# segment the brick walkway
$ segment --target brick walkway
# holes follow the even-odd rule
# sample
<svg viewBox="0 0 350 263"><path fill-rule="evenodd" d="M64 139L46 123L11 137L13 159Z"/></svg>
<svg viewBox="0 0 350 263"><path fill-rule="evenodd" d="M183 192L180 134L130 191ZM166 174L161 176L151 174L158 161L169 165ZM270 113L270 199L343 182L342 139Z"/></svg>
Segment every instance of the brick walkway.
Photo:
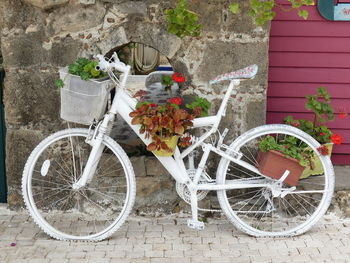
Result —
<svg viewBox="0 0 350 263"><path fill-rule="evenodd" d="M253 238L239 232L225 220L209 219L204 231L196 231L186 228L185 219L172 216L156 218L144 217L130 217L127 223L107 241L97 243L67 242L52 240L36 227L31 219L26 213L14 213L0 207L0 262L9 263L33 262L44 263L73 263L77 262L110 263L139 262L156 263L160 262L175 263L236 262L350 262L350 219L341 219L333 215L328 215L310 231L302 236L291 238Z"/></svg>

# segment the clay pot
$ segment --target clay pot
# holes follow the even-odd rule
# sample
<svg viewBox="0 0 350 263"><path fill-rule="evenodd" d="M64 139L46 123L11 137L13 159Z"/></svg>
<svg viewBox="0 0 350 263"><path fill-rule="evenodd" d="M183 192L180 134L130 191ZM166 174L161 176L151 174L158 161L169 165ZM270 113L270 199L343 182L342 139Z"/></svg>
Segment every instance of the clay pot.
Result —
<svg viewBox="0 0 350 263"><path fill-rule="evenodd" d="M290 157L285 157L284 154L278 152L273 150L265 152L258 152L257 161L259 165L258 170L264 175L272 178L277 180L280 179L286 170L288 170L291 172L283 182L291 186L296 186L303 172L305 167L301 166L298 160Z"/></svg>

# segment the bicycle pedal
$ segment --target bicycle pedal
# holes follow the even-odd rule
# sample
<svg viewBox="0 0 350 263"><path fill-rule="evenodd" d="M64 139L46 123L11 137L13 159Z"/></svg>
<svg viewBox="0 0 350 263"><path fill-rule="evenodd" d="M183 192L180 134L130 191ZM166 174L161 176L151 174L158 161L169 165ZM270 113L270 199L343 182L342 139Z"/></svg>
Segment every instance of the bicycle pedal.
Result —
<svg viewBox="0 0 350 263"><path fill-rule="evenodd" d="M190 228L199 230L203 230L205 227L204 223L200 221L191 219L188 219L187 222L187 226Z"/></svg>

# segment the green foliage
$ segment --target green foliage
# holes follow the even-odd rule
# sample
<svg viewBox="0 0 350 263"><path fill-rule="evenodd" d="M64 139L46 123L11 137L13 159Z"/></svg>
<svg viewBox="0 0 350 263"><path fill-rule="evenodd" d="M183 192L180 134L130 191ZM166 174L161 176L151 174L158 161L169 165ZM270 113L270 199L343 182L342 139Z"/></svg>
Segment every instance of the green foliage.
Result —
<svg viewBox="0 0 350 263"><path fill-rule="evenodd" d="M68 72L71 74L80 76L82 80L87 80L93 78L100 78L105 76L106 75L102 72L95 69L95 68L98 64L98 62L86 59L87 58L78 58L75 63L69 65L68 68Z"/></svg>
<svg viewBox="0 0 350 263"><path fill-rule="evenodd" d="M307 101L305 105L306 109L312 111L314 115L313 120L299 119L295 119L291 116L288 116L284 119L284 123L291 125L300 129L307 133L317 140L318 142L322 144L331 142L330 137L332 133L324 123L328 120L329 121L334 121L334 110L331 105L331 101L330 96L325 87L320 87L315 95L306 95Z"/></svg>
<svg viewBox="0 0 350 263"><path fill-rule="evenodd" d="M259 0L250 0L251 8L251 9L248 14L254 18L256 24L260 26L264 24L268 21L272 20L276 13L272 10L275 4L274 0L261 1Z"/></svg>
<svg viewBox="0 0 350 263"><path fill-rule="evenodd" d="M192 121L195 116L182 109L169 101L164 105L158 105L147 102L142 102L137 105L136 109L128 115L132 118L131 123L134 125L140 125L140 133L145 135L146 138L152 138L152 142L147 147L148 151L160 150L171 151L171 150L162 139L169 138L173 136L183 136L186 130L193 125ZM188 136L184 136L188 143L190 138Z"/></svg>
<svg viewBox="0 0 350 263"><path fill-rule="evenodd" d="M207 99L196 96L195 100L190 103L191 104L185 104L186 108L190 109L194 112L195 112L197 116L203 117L208 116L208 111L211 105L211 104Z"/></svg>
<svg viewBox="0 0 350 263"><path fill-rule="evenodd" d="M162 75L162 77L161 84L165 86L166 88L170 88L174 83L172 77L169 75Z"/></svg>
<svg viewBox="0 0 350 263"><path fill-rule="evenodd" d="M197 14L189 10L187 0L179 0L175 8L166 10L166 14L168 22L168 32L176 35L182 39L186 36L193 36L197 37L200 36L200 30L201 26L198 22L199 19ZM250 0L250 6L251 8L248 14L252 17L257 25L262 26L267 22L272 20L277 13L272 9L277 6L284 11L296 11L299 16L307 20L308 16L308 11L300 8L307 6L314 5L314 0L288 0L291 4L290 8L286 8L279 4L275 3L275 0ZM230 3L228 7L233 14L237 14L239 10L239 3Z"/></svg>
<svg viewBox="0 0 350 263"><path fill-rule="evenodd" d="M317 121L324 123L328 117L328 120L333 121L334 119L334 110L330 104L331 100L330 101L330 96L325 87L320 87L318 90L317 94L312 95L308 95L306 96L307 100L305 107L309 110L314 112Z"/></svg>
<svg viewBox="0 0 350 263"><path fill-rule="evenodd" d="M328 128L327 126L323 125L314 125L313 121L302 119L295 120L292 116L288 116L284 119L284 123L291 125L300 129L310 135L314 138L320 143L322 144L330 142L330 137L332 133Z"/></svg>
<svg viewBox="0 0 350 263"><path fill-rule="evenodd" d="M64 83L63 80L59 79L56 79L54 83L55 83L55 86L59 88L63 88L64 87Z"/></svg>
<svg viewBox="0 0 350 263"><path fill-rule="evenodd" d="M299 16L305 19L305 21L308 17L308 11L304 10L299 10L298 12L298 16Z"/></svg>
<svg viewBox="0 0 350 263"><path fill-rule="evenodd" d="M199 18L197 14L189 10L188 9L188 5L187 0L179 0L175 8L166 10L166 14L168 23L168 32L174 34L182 39L186 36L192 36L196 37L200 36L200 30L201 26L198 22Z"/></svg>
<svg viewBox="0 0 350 263"><path fill-rule="evenodd" d="M300 141L300 140L293 136L283 136L285 135L275 137L268 135L261 140L259 144L259 150L262 152L266 152L272 150L282 153L284 156L293 158L298 160L300 165L306 166L310 159L312 158L313 154L307 147L308 146Z"/></svg>
<svg viewBox="0 0 350 263"><path fill-rule="evenodd" d="M239 9L239 4L237 3L232 3L234 4L230 4L229 9L230 7L230 11L234 14L238 13Z"/></svg>

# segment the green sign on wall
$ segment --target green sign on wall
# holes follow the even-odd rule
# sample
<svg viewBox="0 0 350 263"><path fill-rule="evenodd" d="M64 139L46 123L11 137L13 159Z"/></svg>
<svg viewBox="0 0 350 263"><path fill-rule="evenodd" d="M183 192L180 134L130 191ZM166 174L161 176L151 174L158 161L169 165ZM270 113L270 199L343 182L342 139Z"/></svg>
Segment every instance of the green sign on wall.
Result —
<svg viewBox="0 0 350 263"><path fill-rule="evenodd" d="M340 3L339 1L329 0L318 0L318 9L320 13L325 19L335 21L350 21L350 4L348 3Z"/></svg>

